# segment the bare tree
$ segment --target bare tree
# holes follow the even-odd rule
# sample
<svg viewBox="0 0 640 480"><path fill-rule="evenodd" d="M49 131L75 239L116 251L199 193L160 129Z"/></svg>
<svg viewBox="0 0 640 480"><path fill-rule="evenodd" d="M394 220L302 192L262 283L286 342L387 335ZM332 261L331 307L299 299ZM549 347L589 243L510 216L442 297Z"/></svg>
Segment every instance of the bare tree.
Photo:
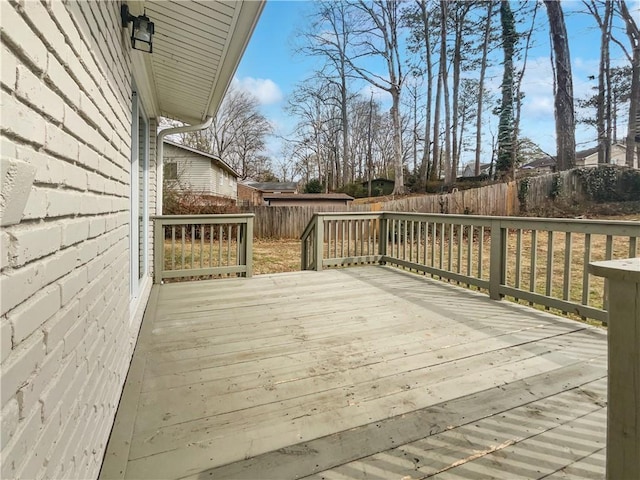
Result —
<svg viewBox="0 0 640 480"><path fill-rule="evenodd" d="M248 92L237 89L232 86L227 93L219 110L210 127L205 130L180 134L182 143L205 152L211 153L220 157L240 173L242 178L248 178L265 169L265 158L262 153L266 146L266 137L272 133L272 125L260 111L258 100Z"/></svg>
<svg viewBox="0 0 640 480"><path fill-rule="evenodd" d="M626 142L626 162L627 166L634 167L634 154L636 155L639 168L640 166L640 31L636 22L633 16L630 12L624 0L618 0L617 4L621 15L625 23L626 31L631 47L633 53L629 56L632 64L629 115Z"/></svg>
<svg viewBox="0 0 640 480"><path fill-rule="evenodd" d="M576 147L575 142L575 122L573 98L573 83L567 32L562 9L560 1L555 0L544 0L549 20L550 31L554 62L554 90L555 119L557 154L557 170L566 170L572 168L575 164Z"/></svg>
<svg viewBox="0 0 640 480"><path fill-rule="evenodd" d="M480 176L480 169L482 149L482 124L484 97L484 85L487 67L488 52L491 39L492 28L492 16L494 4L494 0L490 0L486 3L487 9L482 47L481 65L479 74L477 111L476 118L476 143L474 173L476 176Z"/></svg>
<svg viewBox="0 0 640 480"><path fill-rule="evenodd" d="M350 129L348 111L349 92L348 87L348 77L350 69L347 59L347 49L350 43L351 20L349 16L348 5L342 1L331 1L323 0L317 2L310 32L305 33L306 44L301 51L305 54L323 58L327 61L326 68L322 70L325 82L335 83L338 93L336 100L340 111L341 133L341 158L336 158L336 185L340 186L346 182L350 174L349 169L351 163L349 157L350 147L349 149Z"/></svg>
<svg viewBox="0 0 640 480"><path fill-rule="evenodd" d="M612 125L611 104L611 86L610 45L613 14L613 2L594 0L582 0L588 11L594 18L601 32L600 55L598 77L598 87L596 101L596 118L595 122L598 140L598 163L610 163L610 152Z"/></svg>
<svg viewBox="0 0 640 480"><path fill-rule="evenodd" d="M349 65L359 77L376 87L389 93L392 98L391 114L394 151L393 161L395 177L394 194L404 193L403 157L401 136L400 103L401 93L404 76L398 38L400 26L400 7L399 2L391 0L374 0L370 2L358 0L350 3L361 14L360 21L355 24L352 33L355 39L353 43L354 48L352 54L346 59ZM384 77L369 70L364 59L373 57L383 59L386 65L388 75Z"/></svg>

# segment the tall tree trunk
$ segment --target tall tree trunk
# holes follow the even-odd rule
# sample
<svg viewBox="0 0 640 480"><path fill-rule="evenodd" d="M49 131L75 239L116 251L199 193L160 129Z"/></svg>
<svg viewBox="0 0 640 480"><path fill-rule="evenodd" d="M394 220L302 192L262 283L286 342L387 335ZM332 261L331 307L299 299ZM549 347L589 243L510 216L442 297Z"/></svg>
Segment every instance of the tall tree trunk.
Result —
<svg viewBox="0 0 640 480"><path fill-rule="evenodd" d="M342 56L341 61L342 68L341 83L340 87L341 91L341 112L342 134L342 162L343 160L342 182L338 181L339 186L345 185L348 182L350 162L349 155L349 140L350 136L349 119L347 106L348 98L346 76L344 73L346 69L344 58Z"/></svg>
<svg viewBox="0 0 640 480"><path fill-rule="evenodd" d="M453 57L453 75L452 98L452 149L451 162L452 178L454 182L456 181L460 154L460 149L458 143L458 135L462 136L462 132L458 130L458 119L460 118L459 109L459 97L461 77L463 36L465 31L465 23L466 17L471 7L472 3L468 2L457 2L455 5L456 12L455 19L455 37Z"/></svg>
<svg viewBox="0 0 640 480"><path fill-rule="evenodd" d="M399 107L400 105L400 89L392 88L391 92L392 98L392 103L391 112L393 131L394 169L395 177L393 194L395 195L404 193L403 163L402 158L401 128Z"/></svg>
<svg viewBox="0 0 640 480"><path fill-rule="evenodd" d="M487 8L487 19L485 25L480 73L479 84L479 94L477 106L476 129L476 141L475 164L474 172L475 176L480 176L482 133L482 120L484 93L484 87L487 65L488 49L490 41L491 29L491 19L493 8L493 1L489 0Z"/></svg>
<svg viewBox="0 0 640 480"><path fill-rule="evenodd" d="M557 155L557 169L561 171L572 168L575 164L575 155L576 151L575 140L575 121L573 99L573 84L567 33L561 3L556 0L544 0L548 16L555 63L555 79L556 89L554 96Z"/></svg>
<svg viewBox="0 0 640 480"><path fill-rule="evenodd" d="M618 0L621 15L625 23L627 35L631 44L632 50L632 70L630 99L629 116L626 140L626 154L625 161L627 166L632 167L636 166L640 168L640 31L624 0Z"/></svg>
<svg viewBox="0 0 640 480"><path fill-rule="evenodd" d="M503 78L501 87L502 93L498 131L498 153L496 165L496 169L498 174L503 177L507 175L511 171L512 165L512 158L514 122L513 108L514 101L513 97L514 89L514 73L513 58L515 49L516 39L515 20L509 4L509 0L502 0L500 13L502 30L503 49L504 55L503 74Z"/></svg>
<svg viewBox="0 0 640 480"><path fill-rule="evenodd" d="M445 117L445 138L443 151L444 155L445 184L450 185L455 180L451 174L451 122L450 99L448 84L447 63L447 28L448 6L448 0L441 0L441 26L440 72L442 77Z"/></svg>
<svg viewBox="0 0 640 480"><path fill-rule="evenodd" d="M610 0L605 3L605 16L604 25L606 32L606 45L604 51L604 71L606 90L606 106L605 110L606 126L604 152L604 159L605 163L611 163L611 146L615 139L612 135L613 126L612 105L612 82L611 73L610 50L609 44L612 26L613 10L613 4Z"/></svg>
<svg viewBox="0 0 640 480"><path fill-rule="evenodd" d="M429 170L428 166L431 147L431 115L433 88L433 67L431 53L431 47L429 17L427 9L426 0L418 0L418 4L422 21L425 49L426 53L425 58L427 73L427 91L425 119L424 145L421 169L421 175L422 185L426 186L426 182L429 174Z"/></svg>
<svg viewBox="0 0 640 480"><path fill-rule="evenodd" d="M436 180L440 177L439 167L439 154L440 146L439 142L440 132L440 116L442 96L443 78L442 69L439 70L436 92L433 128L433 137L432 160L430 175L430 180Z"/></svg>

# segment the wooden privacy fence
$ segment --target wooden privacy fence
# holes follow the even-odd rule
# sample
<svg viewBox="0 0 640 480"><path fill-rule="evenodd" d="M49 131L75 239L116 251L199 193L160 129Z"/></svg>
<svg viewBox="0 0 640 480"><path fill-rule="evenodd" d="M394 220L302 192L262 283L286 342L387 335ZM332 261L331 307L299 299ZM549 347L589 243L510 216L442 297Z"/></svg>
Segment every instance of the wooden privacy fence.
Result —
<svg viewBox="0 0 640 480"><path fill-rule="evenodd" d="M255 215L254 222L254 234L256 238L276 238L274 239L287 238L298 239L301 233L315 213L320 212L339 212L348 210L348 206L248 206L240 208L243 212Z"/></svg>
<svg viewBox="0 0 640 480"><path fill-rule="evenodd" d="M187 277L206 277L228 275L252 276L253 240L253 214L225 214L223 215L171 215L154 217L154 283L160 283L165 279L171 279Z"/></svg>
<svg viewBox="0 0 640 480"><path fill-rule="evenodd" d="M640 225L636 222L526 218L381 212L377 213L348 213L316 214L302 235L302 270L320 270L325 267L381 263L399 266L486 291L495 299L507 296L545 307L605 322L608 300L602 279L593 277L588 270L589 262L637 256Z"/></svg>
<svg viewBox="0 0 640 480"><path fill-rule="evenodd" d="M519 211L519 206L516 182L494 184L482 187L443 194L411 197L371 204L375 210L405 212L428 213L471 214L484 215L503 216L516 215Z"/></svg>

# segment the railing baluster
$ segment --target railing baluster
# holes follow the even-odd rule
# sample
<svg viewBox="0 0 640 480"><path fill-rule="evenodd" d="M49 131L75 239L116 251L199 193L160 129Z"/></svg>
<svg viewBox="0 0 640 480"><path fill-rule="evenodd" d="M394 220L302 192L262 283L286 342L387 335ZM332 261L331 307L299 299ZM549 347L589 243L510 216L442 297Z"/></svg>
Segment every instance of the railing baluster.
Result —
<svg viewBox="0 0 640 480"><path fill-rule="evenodd" d="M483 265L484 253L484 226L480 226L479 233L479 239L478 268L478 278L481 279L483 278L484 269Z"/></svg>
<svg viewBox="0 0 640 480"><path fill-rule="evenodd" d="M448 253L447 270L451 272L453 267L452 268L453 262L453 255L454 233L454 227L453 223L449 223L448 245Z"/></svg>
<svg viewBox="0 0 640 480"><path fill-rule="evenodd" d="M472 276L473 252L473 248L474 226L469 224L468 228L468 232L467 263L467 276ZM469 286L469 284L466 285Z"/></svg>
<svg viewBox="0 0 640 480"><path fill-rule="evenodd" d="M531 236L530 269L530 283L529 287L530 292L535 292L537 284L537 229L532 228L531 232Z"/></svg>
<svg viewBox="0 0 640 480"><path fill-rule="evenodd" d="M591 234L587 233L584 237L584 247L583 270L582 293L582 304L589 306L590 301L590 276L588 268L589 264L591 260Z"/></svg>
<svg viewBox="0 0 640 480"><path fill-rule="evenodd" d="M222 267L222 262L223 242L223 226L219 224L218 235L218 241L219 245L218 254L218 267Z"/></svg>
<svg viewBox="0 0 640 480"><path fill-rule="evenodd" d="M210 232L209 251L209 268L213 268L213 243L214 233L213 224L210 224L209 227Z"/></svg>
<svg viewBox="0 0 640 480"><path fill-rule="evenodd" d="M520 288L521 282L521 272L522 254L521 256L522 250L522 229L517 229L516 238L515 266L515 288Z"/></svg>
<svg viewBox="0 0 640 480"><path fill-rule="evenodd" d="M434 221L431 224L431 267L435 267L436 262L435 261L435 255L437 239L437 225Z"/></svg>
<svg viewBox="0 0 640 480"><path fill-rule="evenodd" d="M360 230L360 256L364 255L364 250L365 226L365 222L364 220L360 220L359 224Z"/></svg>
<svg viewBox="0 0 640 480"><path fill-rule="evenodd" d="M171 235L172 240L171 245L171 266L172 270L175 270L175 233L176 229L175 225L172 225L171 227L172 237Z"/></svg>
<svg viewBox="0 0 640 480"><path fill-rule="evenodd" d="M546 281L545 292L546 296L551 296L553 283L553 268L554 246L554 241L555 233L552 229L548 231L547 248L547 264ZM550 307L544 307L548 310Z"/></svg>
<svg viewBox="0 0 640 480"><path fill-rule="evenodd" d="M190 264L190 268L194 268L194 260L195 240L195 224L191 224L191 247Z"/></svg>
<svg viewBox="0 0 640 480"><path fill-rule="evenodd" d="M346 235L345 228L345 221L343 220L340 221L341 227L341 234L342 232L341 241L341 257L344 257L344 253L345 235Z"/></svg>
<svg viewBox="0 0 640 480"><path fill-rule="evenodd" d="M424 236L423 257L423 263L424 265L428 265L428 261L427 259L428 255L429 235L429 222L427 221L425 222L424 223Z"/></svg>
<svg viewBox="0 0 640 480"><path fill-rule="evenodd" d="M408 238L407 225L407 221L403 219L402 224L401 230L402 242L402 259L406 261L407 255L407 248Z"/></svg>
<svg viewBox="0 0 640 480"><path fill-rule="evenodd" d="M613 236L611 235L607 235L606 237L605 260L610 260L612 259L613 247Z"/></svg>
<svg viewBox="0 0 640 480"><path fill-rule="evenodd" d="M441 222L440 235L439 263L439 267L442 271L444 264L444 257L445 235L445 224Z"/></svg>
<svg viewBox="0 0 640 480"><path fill-rule="evenodd" d="M227 228L227 265L228 267L231 263L231 225L228 225Z"/></svg>
<svg viewBox="0 0 640 480"><path fill-rule="evenodd" d="M409 222L411 226L410 235L410 244L409 257L409 261L413 261L413 255L415 238L414 233L415 224L414 221Z"/></svg>
<svg viewBox="0 0 640 480"><path fill-rule="evenodd" d="M372 247L374 252L378 251L377 242L377 236L378 228L382 228L381 222L379 220L375 219L373 221L372 219L373 235L373 243Z"/></svg>
<svg viewBox="0 0 640 480"><path fill-rule="evenodd" d="M204 264L203 265L204 257L204 235L205 231L204 229L204 225L201 224L200 227L200 268L203 268Z"/></svg>
<svg viewBox="0 0 640 480"><path fill-rule="evenodd" d="M181 228L181 269L185 269L185 227L184 224Z"/></svg>
<svg viewBox="0 0 640 480"><path fill-rule="evenodd" d="M566 232L565 235L564 269L563 288L563 300L569 300L570 295L571 283L572 252L572 236L571 232Z"/></svg>
<svg viewBox="0 0 640 480"><path fill-rule="evenodd" d="M241 257L240 250L241 246L240 225L236 225L236 265L240 264Z"/></svg>
<svg viewBox="0 0 640 480"><path fill-rule="evenodd" d="M464 225L460 223L458 230L457 253L458 251L457 262L457 273L461 273L462 269L462 257Z"/></svg>
<svg viewBox="0 0 640 480"><path fill-rule="evenodd" d="M629 257L632 258L636 257L637 253L637 238L635 237L629 237Z"/></svg>

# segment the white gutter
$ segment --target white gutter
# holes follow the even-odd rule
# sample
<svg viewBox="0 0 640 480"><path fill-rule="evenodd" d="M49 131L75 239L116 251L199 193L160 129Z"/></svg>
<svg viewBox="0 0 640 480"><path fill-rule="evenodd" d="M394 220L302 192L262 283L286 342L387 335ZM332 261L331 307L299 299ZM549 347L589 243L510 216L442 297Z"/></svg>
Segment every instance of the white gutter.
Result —
<svg viewBox="0 0 640 480"><path fill-rule="evenodd" d="M156 215L162 215L163 183L163 162L164 164L163 152L164 138L169 135L180 133L184 133L202 130L208 128L214 119L210 115L204 123L164 129L157 134L156 157Z"/></svg>

